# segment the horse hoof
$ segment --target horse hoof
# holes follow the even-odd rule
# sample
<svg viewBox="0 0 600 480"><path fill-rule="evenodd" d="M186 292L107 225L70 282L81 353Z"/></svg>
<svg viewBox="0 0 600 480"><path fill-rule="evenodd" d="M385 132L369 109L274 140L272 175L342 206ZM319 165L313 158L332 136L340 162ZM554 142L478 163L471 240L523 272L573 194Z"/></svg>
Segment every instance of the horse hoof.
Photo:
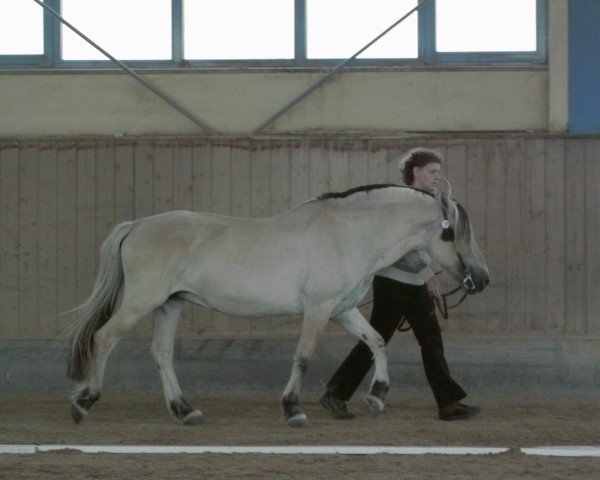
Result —
<svg viewBox="0 0 600 480"><path fill-rule="evenodd" d="M286 420L288 426L296 428L301 427L308 427L309 423L308 419L304 413L300 413L291 417Z"/></svg>
<svg viewBox="0 0 600 480"><path fill-rule="evenodd" d="M205 423L205 419L200 411L196 410L194 410L194 411L187 415L182 421L184 425L189 426L195 426L200 425Z"/></svg>
<svg viewBox="0 0 600 480"><path fill-rule="evenodd" d="M384 404L382 400L377 397L373 395L366 395L365 399L372 417L375 418L384 410Z"/></svg>
<svg viewBox="0 0 600 480"><path fill-rule="evenodd" d="M78 424L87 416L88 412L87 410L80 406L77 402L73 402L71 405L71 415L73 420L75 424Z"/></svg>

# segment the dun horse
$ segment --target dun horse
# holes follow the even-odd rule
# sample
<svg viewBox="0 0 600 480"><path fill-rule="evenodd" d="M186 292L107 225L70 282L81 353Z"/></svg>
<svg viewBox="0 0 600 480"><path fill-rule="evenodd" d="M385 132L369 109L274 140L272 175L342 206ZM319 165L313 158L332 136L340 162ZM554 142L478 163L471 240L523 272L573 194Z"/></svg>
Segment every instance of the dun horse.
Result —
<svg viewBox="0 0 600 480"><path fill-rule="evenodd" d="M376 272L392 263L412 249L427 249L435 260L453 277L464 284L469 293L481 291L488 282L488 269L476 243L466 212L446 195L434 196L417 190L393 185L370 185L339 193L325 194L276 217L259 219L247 219L184 211L169 212L117 225L102 245L98 275L92 294L76 311L68 373L77 384L70 404L74 422L80 422L100 396L107 358L118 341L147 314L154 313L155 320L152 353L158 366L168 410L184 424L197 424L203 421L202 413L185 400L173 368L174 337L181 309L186 301L228 314L250 317L283 314L303 314L301 333L293 360L291 376L282 394L283 413L288 426L308 426L308 420L298 404L301 382L319 337L331 318L369 346L375 358L375 371L367 400L373 415L382 411L389 383L384 341L359 312L357 306L368 290Z"/></svg>

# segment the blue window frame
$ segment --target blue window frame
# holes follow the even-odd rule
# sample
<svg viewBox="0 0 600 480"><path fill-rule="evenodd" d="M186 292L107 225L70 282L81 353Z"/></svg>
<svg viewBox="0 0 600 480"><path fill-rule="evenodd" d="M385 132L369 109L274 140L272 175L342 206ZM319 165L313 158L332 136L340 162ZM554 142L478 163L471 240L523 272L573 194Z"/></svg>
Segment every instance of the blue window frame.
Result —
<svg viewBox="0 0 600 480"><path fill-rule="evenodd" d="M543 64L547 63L547 0L536 0L536 24L537 46L536 51L516 52L436 52L436 19L435 0L421 0L422 4L418 16L418 58L358 58L353 60L349 67L373 66L392 67L467 65L522 65ZM344 59L307 58L307 27L306 0L294 0L294 58L288 59L237 60L233 59L223 60L216 59L206 60L196 60L186 59L184 53L184 16L183 0L171 0L171 58L167 60L133 60L124 62L131 68L221 68L251 67L282 68L302 67L306 68L334 66ZM109 60L65 60L61 58L61 23L44 11L44 53L40 55L0 55L0 68L9 69L114 68L114 64ZM43 0L49 7L60 13L61 0ZM389 19L391 24L396 19Z"/></svg>

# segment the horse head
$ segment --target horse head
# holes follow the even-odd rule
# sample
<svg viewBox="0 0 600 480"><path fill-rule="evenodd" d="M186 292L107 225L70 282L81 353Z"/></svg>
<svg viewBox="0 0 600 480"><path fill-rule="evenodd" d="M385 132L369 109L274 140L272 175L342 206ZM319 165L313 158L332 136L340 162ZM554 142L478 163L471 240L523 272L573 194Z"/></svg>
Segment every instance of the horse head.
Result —
<svg viewBox="0 0 600 480"><path fill-rule="evenodd" d="M445 269L451 277L460 282L467 293L474 293L481 292L489 282L489 272L487 264L477 244L472 226L467 213L462 205L450 198L449 194L443 193L439 195L442 216L436 227L434 233L429 244L430 253L437 263Z"/></svg>

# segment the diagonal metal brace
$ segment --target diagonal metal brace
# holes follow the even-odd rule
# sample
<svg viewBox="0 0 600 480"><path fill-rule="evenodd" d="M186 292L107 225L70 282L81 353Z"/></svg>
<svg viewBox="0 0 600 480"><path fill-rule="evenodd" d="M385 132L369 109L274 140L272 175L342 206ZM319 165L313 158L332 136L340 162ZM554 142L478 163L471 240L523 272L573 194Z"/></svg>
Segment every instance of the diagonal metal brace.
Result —
<svg viewBox="0 0 600 480"><path fill-rule="evenodd" d="M149 90L160 98L183 115L189 119L202 129L205 133L213 135L218 133L215 129L200 119L164 92L137 73L105 50L67 21L58 13L40 0L33 0L53 16L105 56Z"/></svg>
<svg viewBox="0 0 600 480"><path fill-rule="evenodd" d="M260 134L266 127L270 125L276 120L328 81L337 73L350 63L363 52L394 28L415 12L431 0L419 0L417 6L412 9L363 47L350 57L342 62L307 89L292 100L256 128L252 133L254 136Z"/></svg>

